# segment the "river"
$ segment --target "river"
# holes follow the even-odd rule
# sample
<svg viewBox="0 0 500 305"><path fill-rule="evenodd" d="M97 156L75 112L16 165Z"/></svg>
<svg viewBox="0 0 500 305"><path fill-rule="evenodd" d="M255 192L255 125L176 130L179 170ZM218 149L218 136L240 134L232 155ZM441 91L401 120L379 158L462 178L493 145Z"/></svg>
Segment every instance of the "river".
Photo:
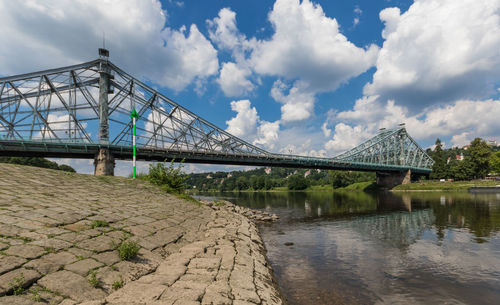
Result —
<svg viewBox="0 0 500 305"><path fill-rule="evenodd" d="M224 199L239 205L268 211L276 214L281 218L276 222L263 224L259 226L267 251L267 255L281 289L290 304L500 304L500 194L439 193L435 192L395 193L368 194L364 193L296 192L275 192L259 193L243 192L237 193L203 194L198 195Z"/></svg>

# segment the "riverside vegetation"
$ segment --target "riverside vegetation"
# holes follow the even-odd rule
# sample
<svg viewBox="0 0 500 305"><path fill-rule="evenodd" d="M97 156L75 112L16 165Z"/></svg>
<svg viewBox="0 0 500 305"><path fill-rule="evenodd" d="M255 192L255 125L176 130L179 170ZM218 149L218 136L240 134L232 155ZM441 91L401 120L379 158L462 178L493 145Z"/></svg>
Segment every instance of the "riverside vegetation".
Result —
<svg viewBox="0 0 500 305"><path fill-rule="evenodd" d="M370 191L378 189L375 183L375 173L326 170L278 168L272 168L270 172L263 168L259 168L249 171L217 172L191 174L187 175L185 180L188 189L199 191L293 191L330 191L334 190L349 191ZM395 190L465 190L472 186L483 185L487 186L499 184L494 181L479 181L489 174L500 174L500 148L488 146L484 140L477 138L470 143L469 149L459 148L445 149L438 138L434 149L427 149L427 153L435 160L429 180L422 179L419 183L397 186ZM455 182L440 183L439 179L451 179ZM456 155L463 155L464 159L460 161L456 159Z"/></svg>

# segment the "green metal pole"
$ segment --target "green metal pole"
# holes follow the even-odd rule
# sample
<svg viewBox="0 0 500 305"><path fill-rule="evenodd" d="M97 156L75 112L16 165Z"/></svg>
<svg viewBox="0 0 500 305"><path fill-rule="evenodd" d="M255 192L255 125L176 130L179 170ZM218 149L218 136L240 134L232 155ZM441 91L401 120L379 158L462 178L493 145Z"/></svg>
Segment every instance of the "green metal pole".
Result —
<svg viewBox="0 0 500 305"><path fill-rule="evenodd" d="M130 117L132 118L133 128L133 177L135 180L136 176L136 119L139 117L135 109L136 108L134 108L131 113Z"/></svg>

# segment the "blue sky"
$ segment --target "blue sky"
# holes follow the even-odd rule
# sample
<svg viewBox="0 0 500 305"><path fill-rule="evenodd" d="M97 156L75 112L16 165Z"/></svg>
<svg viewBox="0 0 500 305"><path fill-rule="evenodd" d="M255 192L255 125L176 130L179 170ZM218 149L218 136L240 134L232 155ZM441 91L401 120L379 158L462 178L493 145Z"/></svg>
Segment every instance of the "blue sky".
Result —
<svg viewBox="0 0 500 305"><path fill-rule="evenodd" d="M475 137L500 140L500 89L500 0L333 1L315 0L232 1L214 0L187 1L171 0L74 1L48 0L44 1L0 1L0 27L5 43L0 46L0 75L11 75L81 62L95 58L104 33L113 62L214 124L254 144L275 152L331 157L356 145L374 135L380 127L393 128L404 121L410 134L424 147L430 147L438 136L448 147L465 145ZM87 161L65 161L82 171L90 173L91 167ZM119 163L117 173L128 173L128 163ZM192 165L190 171L208 170L214 167Z"/></svg>

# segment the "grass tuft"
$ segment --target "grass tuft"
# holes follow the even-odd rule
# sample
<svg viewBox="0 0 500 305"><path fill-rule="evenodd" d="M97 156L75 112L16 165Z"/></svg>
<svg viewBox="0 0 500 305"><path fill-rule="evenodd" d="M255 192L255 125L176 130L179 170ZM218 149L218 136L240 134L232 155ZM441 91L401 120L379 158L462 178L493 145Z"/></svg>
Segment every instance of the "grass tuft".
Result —
<svg viewBox="0 0 500 305"><path fill-rule="evenodd" d="M140 246L136 243L138 242L130 241L124 241L118 246L119 255L122 260L130 260L136 257L140 248Z"/></svg>

